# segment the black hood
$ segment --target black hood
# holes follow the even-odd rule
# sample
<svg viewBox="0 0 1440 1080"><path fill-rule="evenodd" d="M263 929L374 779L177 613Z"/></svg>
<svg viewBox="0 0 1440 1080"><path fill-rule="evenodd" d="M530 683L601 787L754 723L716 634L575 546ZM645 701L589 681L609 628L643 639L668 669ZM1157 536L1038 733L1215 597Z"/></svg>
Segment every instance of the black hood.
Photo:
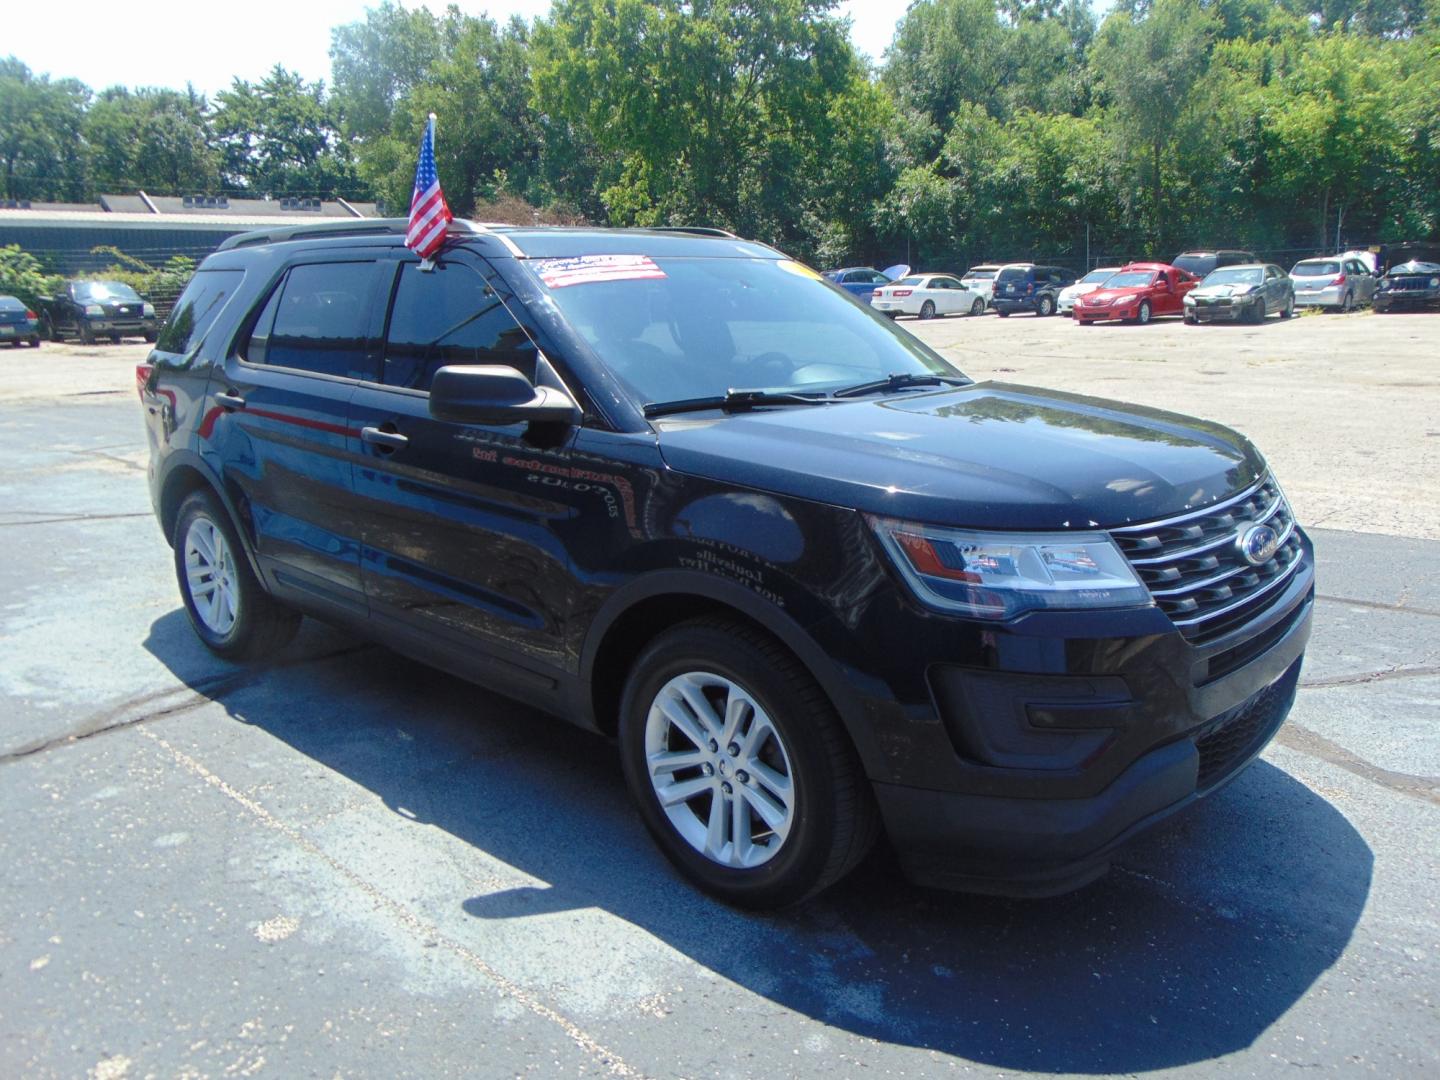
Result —
<svg viewBox="0 0 1440 1080"><path fill-rule="evenodd" d="M906 393L825 406L772 409L701 420L690 418L660 421L660 448L668 466L687 474L906 519L959 526L1028 530L1109 527L1167 517L1208 505L1257 481L1265 470L1263 459L1245 438L1222 426L1162 411L1051 391L992 382L936 392Z"/></svg>

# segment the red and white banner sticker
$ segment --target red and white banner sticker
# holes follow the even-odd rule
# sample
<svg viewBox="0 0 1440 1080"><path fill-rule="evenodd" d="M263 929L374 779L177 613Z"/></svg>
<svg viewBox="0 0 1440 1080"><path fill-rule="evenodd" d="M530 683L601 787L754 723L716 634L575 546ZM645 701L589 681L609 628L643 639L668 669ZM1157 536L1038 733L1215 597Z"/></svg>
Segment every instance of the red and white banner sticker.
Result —
<svg viewBox="0 0 1440 1080"><path fill-rule="evenodd" d="M588 283L628 280L663 279L667 276L649 257L642 255L592 255L542 260L537 263L536 269L545 285L553 289Z"/></svg>

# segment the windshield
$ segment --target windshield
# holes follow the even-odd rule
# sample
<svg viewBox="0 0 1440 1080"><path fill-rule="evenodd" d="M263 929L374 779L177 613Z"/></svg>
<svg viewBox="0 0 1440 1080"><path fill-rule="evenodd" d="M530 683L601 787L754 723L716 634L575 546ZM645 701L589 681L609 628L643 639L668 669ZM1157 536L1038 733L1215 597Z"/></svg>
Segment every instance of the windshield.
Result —
<svg viewBox="0 0 1440 1080"><path fill-rule="evenodd" d="M77 283L74 288L77 300L96 301L109 300L132 301L141 301L139 295L128 285L118 282L97 281Z"/></svg>
<svg viewBox="0 0 1440 1080"><path fill-rule="evenodd" d="M1113 275L1105 283L1107 288L1120 288L1144 286L1150 284L1154 277L1153 271L1128 271Z"/></svg>
<svg viewBox="0 0 1440 1080"><path fill-rule="evenodd" d="M657 403L721 395L736 388L818 393L898 374L960 375L949 363L889 320L823 285L812 271L795 262L764 259L623 256L588 256L526 262L563 316L609 368L630 387L639 403Z"/></svg>
<svg viewBox="0 0 1440 1080"><path fill-rule="evenodd" d="M967 271L962 280L979 280L984 281L993 280L998 272L994 269L983 269L977 268Z"/></svg>
<svg viewBox="0 0 1440 1080"><path fill-rule="evenodd" d="M1202 278L1215 268L1218 262L1218 257L1214 255L1181 255L1174 259L1172 265L1193 275Z"/></svg>
<svg viewBox="0 0 1440 1080"><path fill-rule="evenodd" d="M1412 261L1392 268L1388 271L1386 276L1395 275L1418 274L1433 274L1440 273L1440 264Z"/></svg>
<svg viewBox="0 0 1440 1080"><path fill-rule="evenodd" d="M1263 280L1263 271L1258 268L1226 268L1215 270L1204 279L1202 286L1219 285L1260 284Z"/></svg>
<svg viewBox="0 0 1440 1080"><path fill-rule="evenodd" d="M1338 261L1304 261L1296 264L1292 270L1292 276L1317 276L1336 275L1341 272L1341 267Z"/></svg>
<svg viewBox="0 0 1440 1080"><path fill-rule="evenodd" d="M1117 271L1112 268L1106 268L1092 271L1084 276L1078 284L1096 284L1108 281Z"/></svg>

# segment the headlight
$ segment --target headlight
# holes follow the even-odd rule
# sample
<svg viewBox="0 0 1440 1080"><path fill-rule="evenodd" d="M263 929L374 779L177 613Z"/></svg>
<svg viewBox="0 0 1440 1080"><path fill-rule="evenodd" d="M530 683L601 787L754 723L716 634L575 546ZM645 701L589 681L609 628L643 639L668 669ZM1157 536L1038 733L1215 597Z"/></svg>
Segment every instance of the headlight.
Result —
<svg viewBox="0 0 1440 1080"><path fill-rule="evenodd" d="M1009 534L970 532L867 515L868 521L919 600L932 609L990 619L1007 619L1032 610L1114 608L1154 604L1150 594L1111 539L1103 533L1031 533Z"/></svg>
<svg viewBox="0 0 1440 1080"><path fill-rule="evenodd" d="M104 308L98 304L86 304L84 311L87 316L103 316L105 312Z"/></svg>
<svg viewBox="0 0 1440 1080"><path fill-rule="evenodd" d="M1184 306L1194 306L1197 302L1195 297L1188 293L1183 300Z"/></svg>
<svg viewBox="0 0 1440 1080"><path fill-rule="evenodd" d="M1433 288L1436 287L1440 287L1440 277L1433 277L1429 279L1429 286Z"/></svg>
<svg viewBox="0 0 1440 1080"><path fill-rule="evenodd" d="M154 317L156 313L153 305L149 303L144 303L142 307L142 313L144 317Z"/></svg>
<svg viewBox="0 0 1440 1080"><path fill-rule="evenodd" d="M1113 303L1113 298L1103 298L1087 297L1086 301L1089 306L1107 306Z"/></svg>

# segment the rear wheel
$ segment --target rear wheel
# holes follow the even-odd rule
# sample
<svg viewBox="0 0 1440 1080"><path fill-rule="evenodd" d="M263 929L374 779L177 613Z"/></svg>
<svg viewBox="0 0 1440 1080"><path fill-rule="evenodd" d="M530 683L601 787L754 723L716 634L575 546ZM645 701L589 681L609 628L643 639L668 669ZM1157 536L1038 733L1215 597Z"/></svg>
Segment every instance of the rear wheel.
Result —
<svg viewBox="0 0 1440 1080"><path fill-rule="evenodd" d="M619 736L625 776L644 822L667 857L695 884L732 904L772 909L801 901L834 883L857 864L873 843L878 826L868 787L853 749L828 699L802 664L778 642L756 628L723 618L686 623L662 634L641 653L629 675L621 705Z"/></svg>
<svg viewBox="0 0 1440 1080"><path fill-rule="evenodd" d="M29 344L31 348L39 348L41 344L41 339L38 335L29 339Z"/></svg>
<svg viewBox="0 0 1440 1080"><path fill-rule="evenodd" d="M919 312L919 318L923 320L928 320L934 318L936 313L935 305L932 301L926 300L922 305Z"/></svg>
<svg viewBox="0 0 1440 1080"><path fill-rule="evenodd" d="M1345 314L1352 313L1354 306L1354 300L1353 293L1346 292L1341 307L1341 312Z"/></svg>
<svg viewBox="0 0 1440 1080"><path fill-rule="evenodd" d="M982 297L977 297L971 304L970 311L971 316L978 316L983 314L985 310L985 303Z"/></svg>
<svg viewBox="0 0 1440 1080"><path fill-rule="evenodd" d="M228 515L211 492L202 490L189 496L182 505L176 521L173 543L176 573L185 607L195 633L213 653L231 659L256 659L282 648L294 635L301 619L299 614L273 600L256 577L240 545Z"/></svg>
<svg viewBox="0 0 1440 1080"><path fill-rule="evenodd" d="M1043 295L1037 303L1036 312L1037 315L1043 317L1051 315L1055 311L1054 299L1047 295Z"/></svg>

